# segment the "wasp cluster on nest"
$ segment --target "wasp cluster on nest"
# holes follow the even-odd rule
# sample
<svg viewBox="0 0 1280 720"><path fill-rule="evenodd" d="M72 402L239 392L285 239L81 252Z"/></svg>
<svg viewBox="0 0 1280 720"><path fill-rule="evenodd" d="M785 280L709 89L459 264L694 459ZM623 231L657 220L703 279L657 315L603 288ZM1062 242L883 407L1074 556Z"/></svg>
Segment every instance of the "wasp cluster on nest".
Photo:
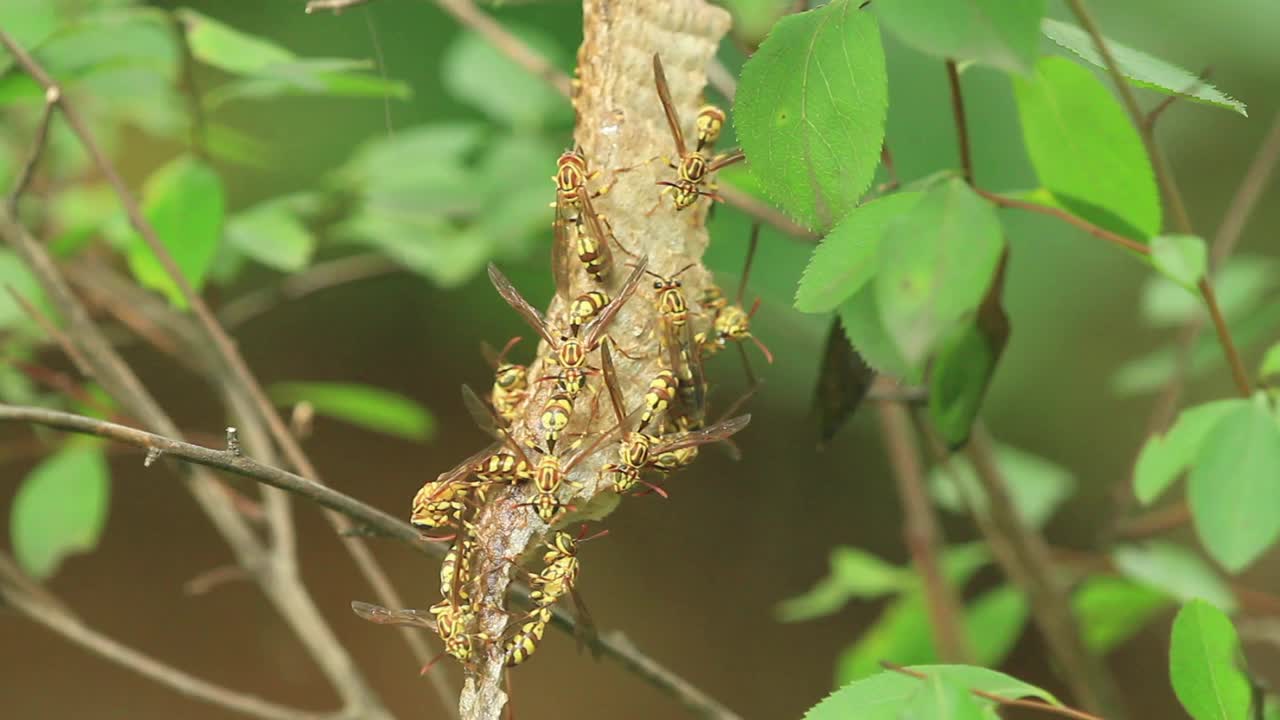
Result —
<svg viewBox="0 0 1280 720"><path fill-rule="evenodd" d="M618 240L607 218L592 201L608 192L613 183L593 190L588 185L600 175L577 147L560 155L555 175L553 271L558 293L567 297L574 272L584 275L591 288L565 304L561 317L547 319L527 301L496 266L489 265L489 277L502 298L536 331L549 350L543 376L531 380L531 369L507 359L520 337L510 340L500 353L485 352L496 374L486 398L463 386L464 403L477 421L496 441L423 486L413 499L411 522L424 531L448 530L453 544L439 571L441 600L426 611L394 610L358 603L357 612L373 622L429 626L441 636L446 653L470 667L480 643L498 643L506 666L519 665L533 654L551 618L551 608L568 594L575 599L581 624L586 618L574 589L580 568L576 550L586 531L555 530L546 543L540 570L528 572L532 609L497 638L478 629L480 595L475 586L486 573L509 569L518 559L485 557L476 539L475 514L488 502L511 502L511 495L491 499L491 491L502 486L529 488L515 505L534 514L550 528L561 524L579 485L566 478L583 459L612 444L617 446L616 460L601 467L602 478L617 495L652 493L667 497L661 486L644 479L649 470L665 476L694 462L701 444L724 442L749 423L749 415L729 417L754 389L755 381L747 366L751 388L719 422L707 423L707 388L701 361L733 344L752 339L771 363L770 351L750 333L751 312L741 306L741 285L736 303L711 284L694 299L698 309L690 310L679 278L692 264L664 275L649 268L648 256L638 256ZM713 172L743 159L741 151L712 153L726 116L721 109L707 104L696 116L696 144L687 145L659 57L653 56L654 83L674 141L677 160L667 162L676 179L662 181L655 212L669 193L676 212L692 207L702 197L717 199L710 181ZM646 278L650 280L658 324L639 347L624 348L607 333L618 312L636 295ZM614 356L632 358L655 351L660 361L639 405L628 408L617 377ZM576 413L598 413L602 385L614 417L604 430L580 434L570 442L568 428ZM534 383L554 383L523 443L514 436L515 423L530 414ZM753 231L742 282L744 286L757 236ZM614 248L629 256L627 263L616 262ZM655 158L615 171L615 175L652 162Z"/></svg>

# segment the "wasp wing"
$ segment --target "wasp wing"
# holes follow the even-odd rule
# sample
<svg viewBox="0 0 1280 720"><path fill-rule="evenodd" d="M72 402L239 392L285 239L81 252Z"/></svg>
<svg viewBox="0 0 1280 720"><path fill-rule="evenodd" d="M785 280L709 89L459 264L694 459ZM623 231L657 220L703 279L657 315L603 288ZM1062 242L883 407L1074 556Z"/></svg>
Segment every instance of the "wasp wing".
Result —
<svg viewBox="0 0 1280 720"><path fill-rule="evenodd" d="M509 280L492 262L488 264L488 273L492 283L504 300L523 317L530 326L538 332L541 337L554 347L557 343L555 339L541 314L519 293Z"/></svg>
<svg viewBox="0 0 1280 720"><path fill-rule="evenodd" d="M653 60L653 65L656 88L676 146L677 154L681 157L685 157L687 150L683 134L678 117L676 113L663 67L659 55L655 53Z"/></svg>
<svg viewBox="0 0 1280 720"><path fill-rule="evenodd" d="M621 424L625 418L625 404L618 383L611 353L609 349L610 342L602 342L601 349L602 369L604 380L615 414L616 420Z"/></svg>
<svg viewBox="0 0 1280 720"><path fill-rule="evenodd" d="M391 610L379 605L358 601L351 601L351 608L356 615L368 621L382 625L405 625L417 627L425 627L435 631L436 623L428 613L413 609Z"/></svg>
<svg viewBox="0 0 1280 720"><path fill-rule="evenodd" d="M608 305L603 309L584 327L583 342L588 351L594 348L599 342L616 314L636 290L648 264L648 255L641 257L634 267L621 289Z"/></svg>
<svg viewBox="0 0 1280 720"><path fill-rule="evenodd" d="M746 427L750 420L750 414L746 414L718 423L705 429L682 432L666 436L650 450L652 456L681 449L720 441L728 438Z"/></svg>

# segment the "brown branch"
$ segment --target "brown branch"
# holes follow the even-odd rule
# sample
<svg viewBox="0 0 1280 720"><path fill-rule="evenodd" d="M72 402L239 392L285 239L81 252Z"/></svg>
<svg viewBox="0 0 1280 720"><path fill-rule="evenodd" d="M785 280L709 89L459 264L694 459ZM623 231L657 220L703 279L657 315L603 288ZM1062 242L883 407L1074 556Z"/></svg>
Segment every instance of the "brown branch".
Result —
<svg viewBox="0 0 1280 720"><path fill-rule="evenodd" d="M371 717L384 718L386 714L377 698L318 613L304 615L287 612L299 604L298 598L311 602L299 578L280 575L274 563L262 562L267 550L224 492L220 483L208 471L184 465L180 468L197 503L230 547L238 563L255 574L255 578L267 596L312 648L324 643L324 653L314 659L337 689L348 711L368 713ZM78 347L96 380L134 418L167 435L178 436L179 430L91 319L81 302L71 291L45 248L8 214L7 208L0 210L0 237L13 247L41 284L46 294L67 324L69 337ZM8 37L0 32L0 41Z"/></svg>
<svg viewBox="0 0 1280 720"><path fill-rule="evenodd" d="M322 507L342 514L353 521L353 527L371 530L375 535L400 541L418 552L436 559L442 559L447 549L442 543L425 541L422 534L406 522L336 490L280 468L263 464L243 454L203 447L141 430L84 416L41 408L0 404L0 420L39 425L64 431L92 435L148 451L156 448L165 456L230 473L297 495ZM600 637L601 654L617 661L629 670L707 716L729 720L738 716L613 633ZM556 606L553 610L553 625L571 634L576 633L576 623L568 612ZM525 585L512 584L513 596L527 603L529 590Z"/></svg>
<svg viewBox="0 0 1280 720"><path fill-rule="evenodd" d="M1277 113L1268 132L1236 191L1213 239L1210 249L1209 268L1216 271L1233 252L1242 232L1271 176L1280 158L1280 113ZM1197 315L1185 324L1176 341L1176 353L1175 372L1165 385L1152 410L1148 423L1148 434L1162 431L1169 426L1176 411L1190 365L1191 350L1203 329L1205 321L1204 316Z"/></svg>
<svg viewBox="0 0 1280 720"><path fill-rule="evenodd" d="M769 225L790 236L806 240L817 241L822 236L796 223L771 205L746 192L729 185L722 185L715 191L726 203L753 218Z"/></svg>
<svg viewBox="0 0 1280 720"><path fill-rule="evenodd" d="M311 294L337 286L387 274L401 270L401 266L380 254L369 253L350 256L316 264L299 273L287 276L276 287L266 287L240 295L224 304L218 311L218 316L225 327L234 328L265 313L283 302L296 300Z"/></svg>
<svg viewBox="0 0 1280 720"><path fill-rule="evenodd" d="M1058 715L1076 720L1104 720L1100 717L1086 712L1063 706L1050 704L1042 701L1022 698L1008 698L978 689L968 689L974 695L997 703L1003 706L1024 708L1042 711L1046 713ZM880 662L886 669L919 679L926 680L929 676L925 673L887 661Z"/></svg>
<svg viewBox="0 0 1280 720"><path fill-rule="evenodd" d="M1150 255L1150 248L1139 242L1102 228L1061 209L1036 203L1019 200L1000 195L975 187L975 192L997 205L1055 217L1084 231L1089 234L1128 250L1144 256Z"/></svg>
<svg viewBox="0 0 1280 720"><path fill-rule="evenodd" d="M877 406L883 442L903 507L903 536L914 566L921 577L925 600L940 656L944 662L963 663L972 661L972 655L960 616L960 604L955 589L948 584L938 561L938 548L943 545L934 508L925 486L924 473L912 429L910 415L905 405L891 400L877 400ZM882 379L876 384L887 390L897 389L897 383Z"/></svg>
<svg viewBox="0 0 1280 720"><path fill-rule="evenodd" d="M518 64L550 85L565 98L571 98L571 79L553 65L544 57L481 10L470 0L435 0L435 3L464 26L480 34L497 49ZM335 12L368 2L370 0L311 0L304 10L308 13L327 10Z"/></svg>
<svg viewBox="0 0 1280 720"><path fill-rule="evenodd" d="M10 214L17 216L18 212L18 203L21 195L29 184L45 148L55 106L59 100L60 92L57 87L50 87L45 89L45 102L42 109L31 151L26 161L21 168L11 191L7 197L6 202Z"/></svg>
<svg viewBox="0 0 1280 720"><path fill-rule="evenodd" d="M974 182L974 175L970 141L967 126L966 116L960 82L959 72L955 61L949 59L945 62L948 78L955 126L957 134L960 159L964 179L971 186Z"/></svg>
<svg viewBox="0 0 1280 720"><path fill-rule="evenodd" d="M993 527L1013 551L1015 563L1004 570L1027 592L1032 613L1068 685L1081 704L1093 711L1119 717L1118 694L1102 663L1086 647L1067 592L1054 572L1048 547L1043 537L1023 522L1008 492L1008 484L995 460L992 442L984 427L977 425L966 449L987 499L987 508Z"/></svg>
<svg viewBox="0 0 1280 720"><path fill-rule="evenodd" d="M1237 389L1242 396L1248 398L1252 393L1252 384L1244 367L1242 359L1232 339L1228 325L1219 305L1211 283L1207 276L1199 280L1198 287L1203 298L1219 340L1227 359Z"/></svg>
<svg viewBox="0 0 1280 720"><path fill-rule="evenodd" d="M50 604L21 589L25 577L7 555L0 553L0 595L7 605L34 622L72 642L106 659L187 696L242 715L263 720L337 720L342 714L325 715L283 706L202 680L120 643L92 629L59 605Z"/></svg>
<svg viewBox="0 0 1280 720"><path fill-rule="evenodd" d="M88 363L79 351L66 335L54 324L50 318L11 285L5 284L6 291L23 310L41 329L48 337L54 341L68 358L79 373L86 377L92 377L92 372Z"/></svg>
<svg viewBox="0 0 1280 720"><path fill-rule="evenodd" d="M319 475L249 369L236 345L220 325L203 299L195 291L141 210L139 203L99 144L86 123L64 93L60 93L58 103L62 114L100 171L112 186L132 224L184 298L224 368L221 382L238 385L248 396L256 413L260 414L290 465L320 482ZM328 518L354 562L384 604L395 607L404 605L398 593L362 539L342 535L351 525L343 515L330 513ZM334 637L325 657L330 664L331 680L344 687L349 702L360 696L371 701L371 693L350 667L352 663ZM58 88L45 70L8 35L0 30L0 41L11 53L22 68L48 90ZM412 648L420 661L425 663L428 659L415 644ZM293 602L302 599L290 594L281 594L280 600ZM445 708L452 708L452 703L445 703Z"/></svg>

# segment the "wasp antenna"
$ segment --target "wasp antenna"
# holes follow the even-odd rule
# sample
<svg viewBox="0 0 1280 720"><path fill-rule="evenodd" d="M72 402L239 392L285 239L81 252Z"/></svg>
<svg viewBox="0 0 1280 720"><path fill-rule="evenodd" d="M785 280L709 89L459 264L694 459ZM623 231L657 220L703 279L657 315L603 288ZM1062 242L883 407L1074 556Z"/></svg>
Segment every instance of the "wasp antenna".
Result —
<svg viewBox="0 0 1280 720"><path fill-rule="evenodd" d="M498 355L496 364L501 365L512 348L522 340L522 336L515 336L509 340Z"/></svg>
<svg viewBox="0 0 1280 720"><path fill-rule="evenodd" d="M752 267L754 258L757 249L761 225L759 222L753 224L748 246L747 256L744 265L743 273L741 278L735 303L741 305Z"/></svg>
<svg viewBox="0 0 1280 720"><path fill-rule="evenodd" d="M696 266L696 263L690 263L674 273L669 279L673 279L679 276L688 270Z"/></svg>
<svg viewBox="0 0 1280 720"><path fill-rule="evenodd" d="M749 335L750 339L754 342L764 355L767 363L772 364L774 360L771 352L763 342L753 335Z"/></svg>

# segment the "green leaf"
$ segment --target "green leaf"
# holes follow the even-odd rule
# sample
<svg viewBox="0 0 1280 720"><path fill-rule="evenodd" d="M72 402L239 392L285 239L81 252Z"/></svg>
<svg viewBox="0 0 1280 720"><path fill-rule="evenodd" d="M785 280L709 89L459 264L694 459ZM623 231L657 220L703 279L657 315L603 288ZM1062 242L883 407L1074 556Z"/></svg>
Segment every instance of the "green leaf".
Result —
<svg viewBox="0 0 1280 720"><path fill-rule="evenodd" d="M278 405L291 405L303 402L310 403L317 413L338 419L373 431L417 441L424 441L434 434L436 423L431 414L417 403L397 393L365 385L322 382L290 382L273 384L268 390L269 397Z"/></svg>
<svg viewBox="0 0 1280 720"><path fill-rule="evenodd" d="M1230 571L1239 572L1255 560L1280 537L1280 515L1274 511L1280 504L1280 428L1268 409L1264 398L1258 397L1251 400L1238 400L1208 432L1196 457L1188 481L1188 498L1196 531L1210 555Z"/></svg>
<svg viewBox="0 0 1280 720"><path fill-rule="evenodd" d="M198 293L216 254L222 229L224 206L223 186L217 175L199 160L183 155L154 172L144 184L142 202L143 213L189 283ZM141 285L164 293L175 307L186 308L186 303L177 285L170 277L141 236L136 234L127 247L128 266Z"/></svg>
<svg viewBox="0 0 1280 720"><path fill-rule="evenodd" d="M850 344L866 363L877 372L898 377L910 376L910 369L885 326L876 297L875 284L867 284L839 307L838 315Z"/></svg>
<svg viewBox="0 0 1280 720"><path fill-rule="evenodd" d="M0 331L10 330L15 328L35 326L32 321L10 291L16 292L23 298L39 308L45 305L43 290L39 282L27 269L24 263L14 252L0 247Z"/></svg>
<svg viewBox="0 0 1280 720"><path fill-rule="evenodd" d="M924 681L900 673L887 671L848 684L833 693L805 714L805 720L898 720L905 707L919 692ZM971 690L979 690L1006 698L1035 697L1055 705L1060 705L1059 701L1047 691L998 672L979 667L956 665L919 665L909 668ZM981 698L974 698L983 708L995 707L994 701Z"/></svg>
<svg viewBox="0 0 1280 720"><path fill-rule="evenodd" d="M242 32L189 8L180 8L174 12L186 30L188 43L195 58L206 64L232 74L249 75L258 73L272 65L290 62L295 58L294 54L270 41Z"/></svg>
<svg viewBox="0 0 1280 720"><path fill-rule="evenodd" d="M1154 435L1147 440L1139 454L1134 471L1134 493L1142 505L1148 505L1160 496L1193 461L1199 453L1206 436L1220 420L1240 404L1239 400L1225 400L1208 403L1181 411L1172 427L1164 435Z"/></svg>
<svg viewBox="0 0 1280 720"><path fill-rule="evenodd" d="M964 624L975 662L985 666L994 666L1000 664L1014 647L1029 619L1029 605L1025 594L1014 586L1004 585L989 591L976 598L964 611Z"/></svg>
<svg viewBox="0 0 1280 720"><path fill-rule="evenodd" d="M10 522L14 556L26 572L37 578L46 578L52 575L67 556L92 550L97 545L105 524L109 499L109 471L101 449L98 445L76 443L67 445L35 467L22 482L13 501Z"/></svg>
<svg viewBox="0 0 1280 720"><path fill-rule="evenodd" d="M977 418L998 362L1007 343L1010 329L1008 318L1001 304L1002 274L998 275L983 302L976 320L953 331L941 340L929 373L928 409L930 417L949 448L957 449L967 442L971 429Z"/></svg>
<svg viewBox="0 0 1280 720"><path fill-rule="evenodd" d="M1104 36L1107 47L1122 74L1139 87L1149 88L1214 105L1247 116L1245 105L1221 92L1213 85L1185 70L1118 43ZM1081 28L1070 24L1047 18L1042 23L1043 33L1054 42L1095 66L1105 69L1106 65L1099 53L1091 36Z"/></svg>
<svg viewBox="0 0 1280 720"><path fill-rule="evenodd" d="M976 310L990 286L1004 246L1000 224L993 209L962 181L954 178L931 189L910 212L897 218L886 230L880 253L880 270L875 279L876 299L886 328L911 370L910 379L920 378L925 361L940 339Z"/></svg>
<svg viewBox="0 0 1280 720"><path fill-rule="evenodd" d="M1043 58L1037 64L1034 76L1028 79L1014 78L1014 89L1027 152L1041 183L1074 213L1124 234L1148 237L1159 233L1161 222L1160 198L1143 144L1125 112L1094 74L1062 58Z"/></svg>
<svg viewBox="0 0 1280 720"><path fill-rule="evenodd" d="M904 720L982 720L989 717L987 710L967 688L954 681L935 675L921 681L921 686L913 698L906 703L900 717Z"/></svg>
<svg viewBox="0 0 1280 720"><path fill-rule="evenodd" d="M815 249L797 289L795 307L802 312L823 313L833 311L870 281L878 268L878 254L882 235L890 222L915 206L924 197L922 193L901 192L881 197L857 208L845 216L823 239L820 245Z"/></svg>
<svg viewBox="0 0 1280 720"><path fill-rule="evenodd" d="M1081 627L1086 646L1094 653L1105 654L1125 643L1145 626L1160 612L1173 603L1166 594L1147 585L1120 578L1097 576L1085 581L1072 597L1072 607Z"/></svg>
<svg viewBox="0 0 1280 720"><path fill-rule="evenodd" d="M899 591L908 585L912 574L902 568L888 564L878 557L856 548L838 547L832 550L830 560L830 573L807 592L779 603L775 612L780 622L794 622L822 617L835 613L853 598L874 598Z"/></svg>
<svg viewBox="0 0 1280 720"><path fill-rule="evenodd" d="M1014 3L1003 0L882 0L872 6L888 28L906 44L939 58L974 61L1009 72L1026 73L1032 69L1038 51L1040 22L1045 12L1045 0L1020 0Z"/></svg>
<svg viewBox="0 0 1280 720"><path fill-rule="evenodd" d="M284 202L269 201L231 216L227 224L227 239L229 244L256 261L283 272L295 272L304 268L309 264L317 241L306 227Z"/></svg>
<svg viewBox="0 0 1280 720"><path fill-rule="evenodd" d="M810 229L829 229L852 209L873 178L883 142L888 98L884 55L875 18L850 0L836 0L822 7L783 18L744 66L733 110L735 129L753 171L777 205Z"/></svg>
<svg viewBox="0 0 1280 720"><path fill-rule="evenodd" d="M1280 374L1280 342L1271 346L1266 352L1259 366L1258 375L1262 382L1275 385Z"/></svg>
<svg viewBox="0 0 1280 720"><path fill-rule="evenodd" d="M731 31L736 39L742 41L744 47L757 47L778 20L793 10L795 4L787 0L720 0L719 4L729 11L732 16Z"/></svg>
<svg viewBox="0 0 1280 720"><path fill-rule="evenodd" d="M1127 577L1164 592L1179 602L1185 602L1194 599L1202 599L1227 612L1233 612L1236 606L1234 595L1224 581L1198 555L1187 548L1169 542L1154 541L1141 545L1127 545L1118 547L1112 551L1111 558L1117 569Z"/></svg>
<svg viewBox="0 0 1280 720"><path fill-rule="evenodd" d="M1038 528L1043 526L1060 504L1070 496L1076 485L1075 479L1069 471L1039 456L1006 445L997 445L995 452L997 465L1007 480L1012 501L1022 519L1030 526ZM943 508L956 513L966 513L965 498L971 498L978 503L977 511L985 513L986 496L967 458L961 455L951 457L946 467L935 467L930 471L929 486L932 497ZM957 487L958 483L963 489L962 493Z"/></svg>
<svg viewBox="0 0 1280 720"><path fill-rule="evenodd" d="M516 129L534 129L572 120L571 108L549 84L514 61L479 34L468 30L456 35L441 60L441 70L444 87L451 95L481 111L495 121ZM559 59L560 49L552 39L533 29L504 22L504 27L544 56Z"/></svg>
<svg viewBox="0 0 1280 720"><path fill-rule="evenodd" d="M1203 240L1197 236L1185 235L1160 235L1151 240L1151 259L1155 269L1192 293L1199 294L1197 284L1204 276L1207 268L1208 258L1207 249Z"/></svg>
<svg viewBox="0 0 1280 720"><path fill-rule="evenodd" d="M36 48L57 29L59 21L59 12L57 4L44 0L7 0L0 4L0 26L17 41L20 46L27 48ZM7 52L0 52L0 76L12 65L11 55Z"/></svg>
<svg viewBox="0 0 1280 720"><path fill-rule="evenodd" d="M1194 720L1248 720L1252 695L1249 679L1239 668L1242 657L1238 636L1229 618L1222 611L1205 602L1196 600L1185 604L1174 620L1170 643L1170 677L1177 699Z"/></svg>

